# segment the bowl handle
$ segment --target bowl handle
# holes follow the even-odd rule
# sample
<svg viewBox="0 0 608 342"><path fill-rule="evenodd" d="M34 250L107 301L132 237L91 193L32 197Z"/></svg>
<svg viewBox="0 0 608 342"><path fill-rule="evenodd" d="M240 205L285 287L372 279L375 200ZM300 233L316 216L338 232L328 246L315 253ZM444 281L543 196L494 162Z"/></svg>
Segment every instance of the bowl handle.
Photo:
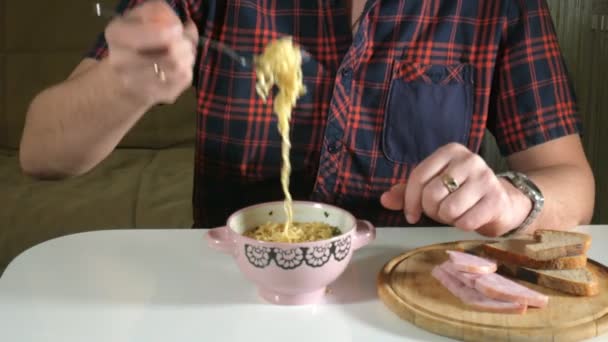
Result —
<svg viewBox="0 0 608 342"><path fill-rule="evenodd" d="M227 226L210 229L207 234L208 245L212 248L218 251L234 255L236 243L232 237Z"/></svg>
<svg viewBox="0 0 608 342"><path fill-rule="evenodd" d="M353 236L353 249L356 250L368 244L375 239L376 235L376 230L373 224L366 220L357 220L356 225L356 229Z"/></svg>

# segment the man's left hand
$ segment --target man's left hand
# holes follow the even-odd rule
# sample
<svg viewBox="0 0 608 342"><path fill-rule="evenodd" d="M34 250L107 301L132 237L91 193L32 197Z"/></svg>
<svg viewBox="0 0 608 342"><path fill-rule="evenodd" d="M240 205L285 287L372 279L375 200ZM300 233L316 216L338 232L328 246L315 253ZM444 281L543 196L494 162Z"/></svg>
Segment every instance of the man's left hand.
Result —
<svg viewBox="0 0 608 342"><path fill-rule="evenodd" d="M382 195L381 202L384 207L393 210L403 210L409 223L413 224L419 221L423 213L435 221L469 231L475 231L486 236L499 236L515 228L523 222L532 208L531 200L505 180L496 176L493 171L480 156L472 152L463 145L453 143L441 147L418 165L411 173L406 185L398 183ZM455 185L450 191L449 184Z"/></svg>

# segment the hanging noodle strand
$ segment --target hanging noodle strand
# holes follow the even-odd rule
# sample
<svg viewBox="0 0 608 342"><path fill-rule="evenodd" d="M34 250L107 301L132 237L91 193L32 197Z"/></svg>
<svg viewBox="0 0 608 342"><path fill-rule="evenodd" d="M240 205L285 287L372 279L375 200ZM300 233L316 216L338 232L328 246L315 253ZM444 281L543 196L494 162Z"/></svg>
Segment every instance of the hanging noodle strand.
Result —
<svg viewBox="0 0 608 342"><path fill-rule="evenodd" d="M293 221L292 197L289 191L289 181L291 172L290 155L291 144L290 139L290 121L293 107L295 107L298 98L306 93L306 88L303 83L302 71L301 67L302 61L301 51L293 42L292 37L284 37L268 44L262 54L255 57L255 71L257 76L256 91L259 96L266 101L274 85L278 86L278 92L274 99L273 109L278 121L278 130L282 138L281 151L282 160L281 179L281 184L285 196L284 205L286 219L284 223L269 222L246 232L245 235L259 240L279 242L296 242L313 241L330 238L340 233L338 229L322 222L310 222L302 223Z"/></svg>

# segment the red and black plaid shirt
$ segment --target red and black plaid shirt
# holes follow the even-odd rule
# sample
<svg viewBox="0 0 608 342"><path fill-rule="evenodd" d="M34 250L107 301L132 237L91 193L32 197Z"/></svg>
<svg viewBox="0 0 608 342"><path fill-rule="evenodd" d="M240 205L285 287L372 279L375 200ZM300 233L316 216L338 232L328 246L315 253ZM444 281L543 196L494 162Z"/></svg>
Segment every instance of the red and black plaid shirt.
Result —
<svg viewBox="0 0 608 342"><path fill-rule="evenodd" d="M167 1L183 19L190 17L198 24L200 34L222 42L246 56L261 53L269 41L288 34L312 56L312 60L303 65L304 82L309 92L298 102L293 114L291 162L294 169L290 187L295 199L308 199L335 204L379 225L407 225L402 213L384 210L379 203L380 194L396 183L405 182L413 167L440 146L449 142L459 142L478 152L486 127L494 134L503 154L507 155L562 136L581 131L574 98L545 0L368 0L359 27L353 35L347 0L207 1L197 0ZM195 226L202 227L221 225L230 213L246 205L283 198L279 180L281 166L280 141L271 99L267 104L255 93L255 73L208 46L202 46L199 51L194 84L198 90L196 159L194 196ZM102 58L108 52L102 35L89 57ZM142 1L124 0L118 7L122 11Z"/></svg>

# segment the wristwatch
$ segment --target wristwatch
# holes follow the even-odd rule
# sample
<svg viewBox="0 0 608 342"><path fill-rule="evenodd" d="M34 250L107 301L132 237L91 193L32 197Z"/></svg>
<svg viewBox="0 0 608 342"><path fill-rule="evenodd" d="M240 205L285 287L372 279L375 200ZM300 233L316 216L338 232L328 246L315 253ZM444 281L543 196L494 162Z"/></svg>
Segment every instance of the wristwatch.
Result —
<svg viewBox="0 0 608 342"><path fill-rule="evenodd" d="M512 185L523 193L532 200L533 206L530 212L521 225L510 231L502 235L501 237L506 237L522 233L525 228L536 218L543 208L544 202L544 196L538 187L525 175L519 172L512 171L508 171L499 174L496 176L504 178L509 181Z"/></svg>

